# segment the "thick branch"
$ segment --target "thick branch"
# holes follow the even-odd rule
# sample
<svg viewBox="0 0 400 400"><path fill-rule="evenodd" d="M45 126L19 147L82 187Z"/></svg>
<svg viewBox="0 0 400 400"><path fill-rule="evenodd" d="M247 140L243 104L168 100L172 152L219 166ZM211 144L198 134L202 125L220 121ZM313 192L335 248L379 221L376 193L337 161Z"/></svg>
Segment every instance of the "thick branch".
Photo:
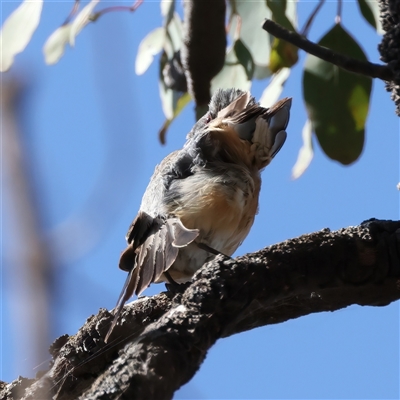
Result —
<svg viewBox="0 0 400 400"><path fill-rule="evenodd" d="M23 398L34 399L57 394L56 399L117 399L172 398L174 391L191 379L201 364L208 350L217 339L260 326L281 322L315 312L336 310L352 304L383 306L400 298L400 238L400 222L382 221L372 221L331 233L328 229L284 242L234 260L218 257L199 271L184 292L176 294L165 293L149 298L142 298L126 306L120 323L111 337L111 342L106 346L103 340L112 316L103 309L97 316L91 317L75 337L61 339L53 347L54 363L51 370L29 388Z"/></svg>
<svg viewBox="0 0 400 400"><path fill-rule="evenodd" d="M321 46L308 40L297 33L288 30L271 20L266 19L262 27L269 33L277 38L282 39L294 45L312 55L348 71L368 76L374 78L379 78L385 81L390 81L394 79L393 71L387 66L357 60L335 52L332 50Z"/></svg>

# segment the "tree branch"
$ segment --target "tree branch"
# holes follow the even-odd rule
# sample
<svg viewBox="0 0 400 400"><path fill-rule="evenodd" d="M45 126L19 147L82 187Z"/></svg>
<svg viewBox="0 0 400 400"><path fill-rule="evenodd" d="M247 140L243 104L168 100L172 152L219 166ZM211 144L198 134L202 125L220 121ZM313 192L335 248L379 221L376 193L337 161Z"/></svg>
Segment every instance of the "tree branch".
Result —
<svg viewBox="0 0 400 400"><path fill-rule="evenodd" d="M33 399L55 396L56 400L81 398L88 399L170 399L176 390L191 379L200 366L207 352L217 339L257 327L281 322L315 312L336 310L354 304L376 306L386 305L400 298L400 222L370 220L357 227L351 227L332 232L327 229L284 242L232 260L219 256L200 270L182 293L162 293L156 296L141 298L126 306L120 322L111 336L111 342L106 345L103 340L112 318L111 314L104 310L91 317L75 336L61 338L51 347L54 360L50 370L16 398ZM7 398L2 390L0 399Z"/></svg>
<svg viewBox="0 0 400 400"><path fill-rule="evenodd" d="M321 46L308 40L297 33L288 30L271 20L266 19L262 27L266 31L277 38L282 39L294 45L312 55L348 71L359 74L368 76L374 78L379 78L385 81L389 81L393 80L394 76L392 69L387 66L357 60L335 52L330 49Z"/></svg>
<svg viewBox="0 0 400 400"><path fill-rule="evenodd" d="M314 19L322 7L325 2L325 0L319 0L319 1L315 8L308 18L302 30L301 31L301 36L307 36L312 23Z"/></svg>
<svg viewBox="0 0 400 400"><path fill-rule="evenodd" d="M143 0L136 0L132 6L113 6L107 7L97 12L90 16L90 20L94 22L98 20L99 17L107 13L112 12L120 11L135 12L139 6L143 3Z"/></svg>

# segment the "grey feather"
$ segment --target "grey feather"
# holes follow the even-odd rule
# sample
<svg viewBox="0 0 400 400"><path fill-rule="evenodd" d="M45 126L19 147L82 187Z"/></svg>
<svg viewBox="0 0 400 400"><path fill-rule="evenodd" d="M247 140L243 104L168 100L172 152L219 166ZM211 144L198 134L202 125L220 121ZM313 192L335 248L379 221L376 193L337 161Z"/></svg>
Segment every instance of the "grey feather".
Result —
<svg viewBox="0 0 400 400"><path fill-rule="evenodd" d="M269 128L274 134L282 130L285 130L288 124L290 115L291 99L286 99L281 100L286 102L282 103L277 103L278 107L276 112L269 110L272 115L269 122ZM281 107L278 106L281 104Z"/></svg>
<svg viewBox="0 0 400 400"><path fill-rule="evenodd" d="M172 221L167 221L165 228L167 229L167 233L165 242L164 253L165 260L164 271L167 271L175 261L178 254L179 250L178 248L173 246L172 244L174 240L173 233L173 226L171 222Z"/></svg>
<svg viewBox="0 0 400 400"><path fill-rule="evenodd" d="M275 137L275 141L270 151L270 154L271 158L275 157L275 156L279 151L282 147L286 140L287 135L286 131L282 130L283 131L278 132Z"/></svg>
<svg viewBox="0 0 400 400"><path fill-rule="evenodd" d="M119 298L116 306L113 311L114 317L106 336L104 340L106 344L110 336L116 325L118 321L124 305L129 298L133 295L136 289L138 282L138 269L132 269L128 275Z"/></svg>
<svg viewBox="0 0 400 400"><path fill-rule="evenodd" d="M173 223L173 235L174 239L172 243L173 246L179 248L187 246L189 244L195 240L199 235L199 230L197 229L187 229L177 217Z"/></svg>
<svg viewBox="0 0 400 400"><path fill-rule="evenodd" d="M155 241L154 258L154 273L153 280L154 282L158 281L158 280L164 271L165 261L165 253L164 251L165 247L165 243L167 231L166 229L158 231L157 234L157 240Z"/></svg>
<svg viewBox="0 0 400 400"><path fill-rule="evenodd" d="M153 253L155 249L154 246L155 233L148 238L142 246L136 267L138 270L139 281L136 288L136 293L138 297L150 284L154 275L154 255Z"/></svg>
<svg viewBox="0 0 400 400"><path fill-rule="evenodd" d="M151 227L154 222L154 218L142 211L139 211L139 213L131 224L126 235L126 239L128 243L135 242L136 247L140 245L147 237L146 233Z"/></svg>

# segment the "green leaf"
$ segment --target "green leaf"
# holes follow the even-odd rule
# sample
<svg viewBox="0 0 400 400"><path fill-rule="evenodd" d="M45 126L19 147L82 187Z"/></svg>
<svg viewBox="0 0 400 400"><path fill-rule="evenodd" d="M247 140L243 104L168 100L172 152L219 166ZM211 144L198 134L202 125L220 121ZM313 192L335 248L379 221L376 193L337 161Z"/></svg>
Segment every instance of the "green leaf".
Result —
<svg viewBox="0 0 400 400"><path fill-rule="evenodd" d="M136 57L135 66L135 71L137 75L142 75L149 67L154 60L154 56L158 54L163 48L165 40L165 29L161 27L155 29L148 34L146 36L139 45L138 52Z"/></svg>
<svg viewBox="0 0 400 400"><path fill-rule="evenodd" d="M181 112L191 100L191 97L189 93L184 93L176 102L172 117L166 120L163 125L159 132L159 139L162 144L165 144L166 141L165 138L167 130L173 121Z"/></svg>
<svg viewBox="0 0 400 400"><path fill-rule="evenodd" d="M361 154L364 142L365 124L368 112L372 82L371 78L345 71L334 65L309 55L306 60L303 78L303 92L309 118L312 123L313 129L323 150L328 157L346 165L355 161ZM337 24L320 40L319 45L359 60L366 61L366 56L358 44L352 37L341 25Z"/></svg>
<svg viewBox="0 0 400 400"><path fill-rule="evenodd" d="M12 66L15 56L24 50L30 41L39 23L43 4L42 0L33 1L24 0L5 21L1 29L0 36L0 50L1 60L0 71L3 72L8 70Z"/></svg>
<svg viewBox="0 0 400 400"><path fill-rule="evenodd" d="M289 68L296 64L298 60L298 48L295 46L285 41L280 39L274 38L270 56L269 68L274 74L280 70L285 67Z"/></svg>
<svg viewBox="0 0 400 400"><path fill-rule="evenodd" d="M372 27L376 29L376 23L374 15L371 9L366 0L357 0L361 12L363 16Z"/></svg>
<svg viewBox="0 0 400 400"><path fill-rule="evenodd" d="M239 39L235 41L234 46L234 50L239 63L243 66L246 72L248 79L251 80L253 76L254 70L254 62L252 57L251 54L248 49L240 39Z"/></svg>
<svg viewBox="0 0 400 400"><path fill-rule="evenodd" d="M289 30L294 31L294 28L292 24L289 20L286 15L286 0L266 0L268 8L271 10L272 14L272 19L279 24Z"/></svg>
<svg viewBox="0 0 400 400"><path fill-rule="evenodd" d="M298 62L298 48L289 43L288 42L274 37L270 57L269 68L274 73L278 72L282 68L287 67L289 68ZM296 31L292 23L286 15L286 0L266 0L268 6L272 13L272 19L276 22L290 31Z"/></svg>
<svg viewBox="0 0 400 400"><path fill-rule="evenodd" d="M370 25L375 29L376 29L379 34L383 34L383 30L380 21L380 15L379 0L357 0L360 11L363 16Z"/></svg>
<svg viewBox="0 0 400 400"><path fill-rule="evenodd" d="M267 67L269 63L270 45L270 41L268 33L260 28L265 18L271 18L271 12L264 1L235 1L233 9L240 18L240 31L238 25L238 18L233 18L229 34L233 43L236 39L240 38L251 54L253 60L256 65Z"/></svg>

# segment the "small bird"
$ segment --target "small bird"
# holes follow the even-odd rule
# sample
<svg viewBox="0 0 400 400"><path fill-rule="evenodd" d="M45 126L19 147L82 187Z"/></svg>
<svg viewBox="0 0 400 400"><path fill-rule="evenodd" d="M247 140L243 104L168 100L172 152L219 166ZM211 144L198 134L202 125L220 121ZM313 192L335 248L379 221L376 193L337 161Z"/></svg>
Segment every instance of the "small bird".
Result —
<svg viewBox="0 0 400 400"><path fill-rule="evenodd" d="M237 89L217 90L209 103L209 111L192 128L182 149L172 152L157 166L143 197L138 214L132 223L126 235L128 246L121 254L119 268L129 273L114 311L114 318L105 340L107 342L125 303L134 294L139 295L153 282L183 283L188 281L203 264L213 259L217 254L232 255L248 234L258 209L258 202L261 183L260 171L268 165L284 144L287 135L285 130L289 121L291 98L284 98L270 108L262 108L249 93Z"/></svg>

